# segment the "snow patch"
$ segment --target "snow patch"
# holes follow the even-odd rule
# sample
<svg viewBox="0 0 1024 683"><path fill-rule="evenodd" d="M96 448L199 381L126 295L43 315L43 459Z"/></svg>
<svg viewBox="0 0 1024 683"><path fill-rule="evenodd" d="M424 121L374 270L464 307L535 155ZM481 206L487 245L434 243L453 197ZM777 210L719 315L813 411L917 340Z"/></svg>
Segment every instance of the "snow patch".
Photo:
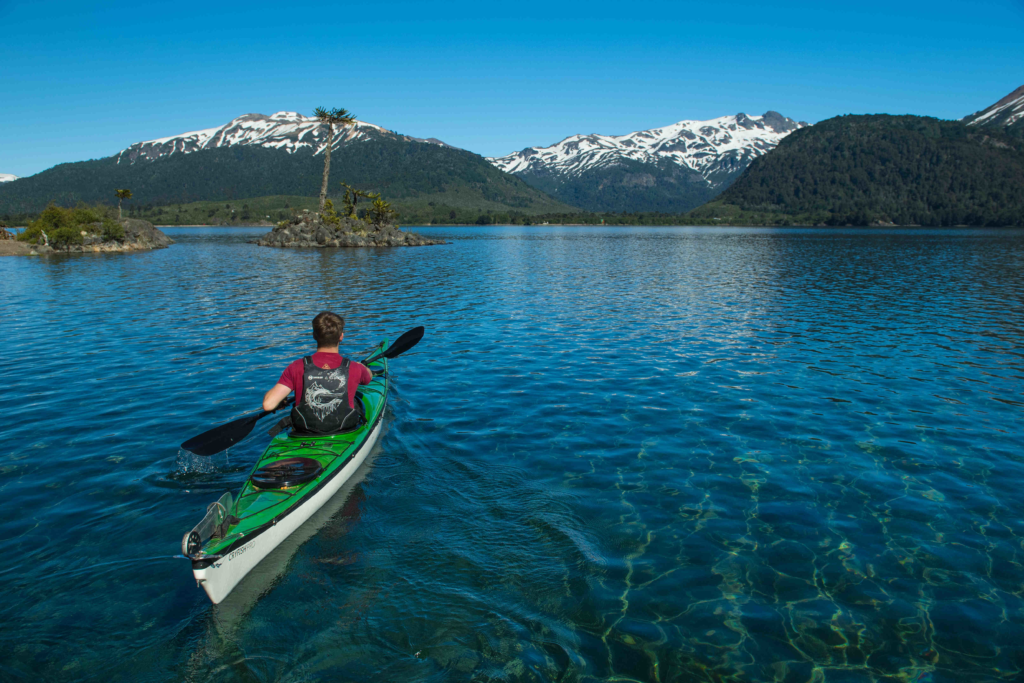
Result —
<svg viewBox="0 0 1024 683"><path fill-rule="evenodd" d="M975 125L989 123L994 123L1008 126L1024 118L1024 86L1021 86L991 106L975 114L968 116L963 119L968 125Z"/></svg>

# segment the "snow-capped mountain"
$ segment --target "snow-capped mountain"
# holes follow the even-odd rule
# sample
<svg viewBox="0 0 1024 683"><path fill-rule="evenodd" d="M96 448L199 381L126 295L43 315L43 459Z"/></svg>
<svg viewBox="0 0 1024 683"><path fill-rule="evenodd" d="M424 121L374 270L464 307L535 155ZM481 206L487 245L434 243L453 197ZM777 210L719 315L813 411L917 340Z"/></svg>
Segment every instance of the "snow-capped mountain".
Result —
<svg viewBox="0 0 1024 683"><path fill-rule="evenodd" d="M667 160L698 172L713 186L721 183L724 170L726 175L733 173L738 165L746 166L753 159L773 149L781 139L794 130L807 125L770 111L762 116L748 116L742 113L705 121L683 121L664 127L617 136L593 134L571 136L552 146L543 148L530 148L502 157L488 158L494 165L507 172L515 174L543 169L570 176L579 175L590 169L617 164L622 158L651 164Z"/></svg>
<svg viewBox="0 0 1024 683"><path fill-rule="evenodd" d="M278 112L270 116L259 114L247 114L239 117L222 126L133 144L117 155L118 163L134 163L140 159L153 160L178 153L185 154L197 151L232 146L256 146L271 149L277 149L292 153L304 149L310 149L316 154L321 153L326 145L327 127L314 118L305 116L295 112ZM354 125L346 127L335 126L334 143L332 149L377 134L447 146L442 142L432 138L426 140L399 135L374 124L358 121Z"/></svg>
<svg viewBox="0 0 1024 683"><path fill-rule="evenodd" d="M807 125L770 111L761 116L734 115L705 121L682 121L668 126L621 135L573 135L550 147L532 148L488 160L500 169L519 176L529 183L569 203L589 210L620 211L650 210L686 211L704 202L723 190L756 158L770 151L789 133Z"/></svg>
<svg viewBox="0 0 1024 683"><path fill-rule="evenodd" d="M12 181L18 179L18 176L11 174L6 174L0 173L0 183Z"/></svg>
<svg viewBox="0 0 1024 683"><path fill-rule="evenodd" d="M108 157L62 164L15 182L0 183L0 214L39 212L52 202L71 207L79 202L112 202L112 188L129 188L133 194L131 205L152 207L207 201L228 201L262 197L291 198L318 197L322 184L327 128L314 118L291 112L279 112L271 116L252 114L241 116L223 126L138 143ZM342 181L369 192L380 192L400 211L439 220L463 215L476 221L486 211L533 213L564 212L571 208L501 171L480 156L433 139L417 139L362 121L336 130L328 195L335 203L341 199ZM415 200L414 209L406 209Z"/></svg>
<svg viewBox="0 0 1024 683"><path fill-rule="evenodd" d="M1009 129L1017 129L1024 128L1024 84L1008 95L984 110L968 116L963 119L964 124L975 126L997 126Z"/></svg>

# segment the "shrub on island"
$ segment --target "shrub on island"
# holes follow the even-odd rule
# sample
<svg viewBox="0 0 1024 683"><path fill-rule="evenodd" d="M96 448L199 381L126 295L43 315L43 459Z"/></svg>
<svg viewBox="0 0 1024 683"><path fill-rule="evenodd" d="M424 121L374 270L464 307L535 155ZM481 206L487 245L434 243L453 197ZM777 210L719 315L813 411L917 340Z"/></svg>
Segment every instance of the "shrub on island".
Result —
<svg viewBox="0 0 1024 683"><path fill-rule="evenodd" d="M38 246L41 252L51 249L69 251L123 251L165 247L174 242L148 222L134 219L120 220L114 218L114 209L101 205L92 207L81 204L73 208L64 208L51 204L16 237L19 241Z"/></svg>
<svg viewBox="0 0 1024 683"><path fill-rule="evenodd" d="M108 215L106 207L91 207L83 205L68 209L51 204L42 213L37 220L33 221L18 237L20 241L36 243L41 239L55 249L67 249L74 245L84 244L87 237L98 238L102 241L122 241L125 234L123 226L119 225Z"/></svg>

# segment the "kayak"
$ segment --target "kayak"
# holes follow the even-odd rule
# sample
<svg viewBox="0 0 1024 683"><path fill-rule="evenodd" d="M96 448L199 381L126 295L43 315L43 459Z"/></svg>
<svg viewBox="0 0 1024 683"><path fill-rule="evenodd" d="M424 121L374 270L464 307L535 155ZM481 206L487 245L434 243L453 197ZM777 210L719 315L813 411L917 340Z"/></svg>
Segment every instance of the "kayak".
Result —
<svg viewBox="0 0 1024 683"><path fill-rule="evenodd" d="M355 430L335 435L317 436L282 433L274 438L256 464L236 497L228 492L209 505L204 519L183 537L182 551L191 561L195 578L214 604L219 604L255 566L328 501L357 470L374 447L380 435L388 391L388 359L382 357L367 364L374 376L370 383L359 388L355 396L365 408L365 422ZM389 345L386 339L370 355L385 351Z"/></svg>

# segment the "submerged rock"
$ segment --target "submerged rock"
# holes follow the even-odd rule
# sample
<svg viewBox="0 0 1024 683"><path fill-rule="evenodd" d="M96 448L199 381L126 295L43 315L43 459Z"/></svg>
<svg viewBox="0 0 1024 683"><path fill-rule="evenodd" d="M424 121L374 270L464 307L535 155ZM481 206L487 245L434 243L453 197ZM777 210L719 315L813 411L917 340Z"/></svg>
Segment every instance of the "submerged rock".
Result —
<svg viewBox="0 0 1024 683"><path fill-rule="evenodd" d="M400 230L396 225L390 224L375 226L358 219L342 218L338 224L324 223L318 213L305 212L280 224L271 231L257 240L256 244L262 246L292 248L301 247L327 248L350 247L364 247L419 246L447 244L443 241L430 239L414 233Z"/></svg>

